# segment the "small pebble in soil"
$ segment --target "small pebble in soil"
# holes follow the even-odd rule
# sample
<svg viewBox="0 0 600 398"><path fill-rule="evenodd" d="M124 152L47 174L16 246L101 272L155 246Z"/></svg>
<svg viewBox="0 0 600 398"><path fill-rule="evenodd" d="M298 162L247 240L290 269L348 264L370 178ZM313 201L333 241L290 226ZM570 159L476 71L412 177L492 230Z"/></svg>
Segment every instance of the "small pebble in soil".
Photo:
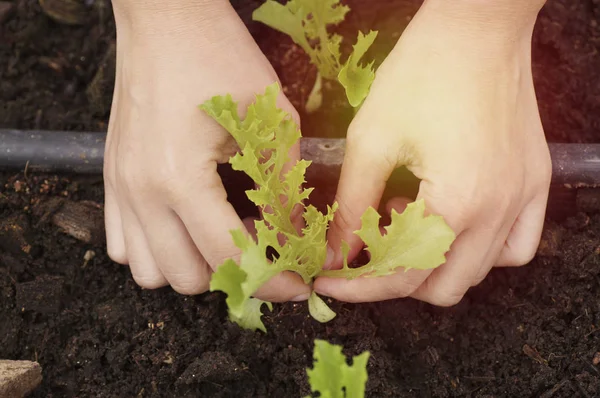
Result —
<svg viewBox="0 0 600 398"><path fill-rule="evenodd" d="M544 228L539 245L537 251L537 255L540 256L550 257L558 255L559 253L560 246L563 240L564 234L564 229L556 224L552 223L548 223Z"/></svg>
<svg viewBox="0 0 600 398"><path fill-rule="evenodd" d="M83 258L84 262L82 266L82 268L86 268L89 263L96 255L96 253L92 250L87 250L84 255Z"/></svg>
<svg viewBox="0 0 600 398"><path fill-rule="evenodd" d="M593 365L597 365L600 364L600 352L596 352L593 357L592 361Z"/></svg>
<svg viewBox="0 0 600 398"><path fill-rule="evenodd" d="M33 281L16 284L16 306L22 311L32 311L44 314L49 314L58 313L60 309L61 299L63 289L64 281L62 277L45 275L37 278Z"/></svg>

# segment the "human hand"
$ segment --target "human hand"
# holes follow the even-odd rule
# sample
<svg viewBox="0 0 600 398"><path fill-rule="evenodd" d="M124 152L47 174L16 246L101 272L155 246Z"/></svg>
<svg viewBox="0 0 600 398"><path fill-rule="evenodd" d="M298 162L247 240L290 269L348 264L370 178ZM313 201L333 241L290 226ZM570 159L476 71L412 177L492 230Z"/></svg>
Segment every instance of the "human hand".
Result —
<svg viewBox="0 0 600 398"><path fill-rule="evenodd" d="M212 271L228 258L239 258L240 251L233 243L230 230L238 229L247 230L230 204L217 171L217 163L227 162L237 149L229 134L197 107L212 96L227 93L240 100L240 115L255 97L278 78L228 1L193 1L162 2L159 6L153 2L115 2L115 15L118 28L116 84L107 140L104 171L107 244L109 255L114 261L129 265L134 279L140 286L151 289L170 284L177 291L184 294L197 294L207 291ZM285 301L309 293L309 289L296 274L278 275L256 293L256 297L270 301ZM298 119L295 108L281 95L279 106ZM299 147L291 155L292 161L299 159Z"/></svg>
<svg viewBox="0 0 600 398"><path fill-rule="evenodd" d="M409 296L437 305L446 306L458 303L468 289L482 281L493 266L518 266L529 262L535 254L543 226L551 174L551 161L538 111L531 70L531 37L537 9L530 1L520 15L516 10L489 7L480 2L465 1L459 2L426 1L378 72L370 93L349 129L345 157L336 198L339 208L327 238L336 254L332 264L335 269L341 266L340 241L350 243L350 260L360 251L363 242L352 232L360 228L360 217L369 206L378 208L388 177L395 168L406 165L421 181L417 199L424 199L430 213L441 215L458 236L444 264L432 271L401 271L391 276L350 280L319 278L314 286L317 293L350 302L367 302ZM396 198L387 203L387 209L403 210L408 200ZM500 0L489 4L509 4L511 0ZM467 9L467 5L479 3L478 9ZM461 20L470 11L472 19Z"/></svg>

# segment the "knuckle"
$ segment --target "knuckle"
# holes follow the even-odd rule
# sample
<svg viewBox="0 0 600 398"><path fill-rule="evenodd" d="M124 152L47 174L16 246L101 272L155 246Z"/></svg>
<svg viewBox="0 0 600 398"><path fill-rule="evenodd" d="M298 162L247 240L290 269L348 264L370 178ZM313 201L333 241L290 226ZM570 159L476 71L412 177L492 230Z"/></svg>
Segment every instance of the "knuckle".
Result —
<svg viewBox="0 0 600 398"><path fill-rule="evenodd" d="M194 295L203 293L207 291L209 287L209 283L207 279L203 278L187 278L183 276L182 277L171 283L172 288L177 292L183 295Z"/></svg>
<svg viewBox="0 0 600 398"><path fill-rule="evenodd" d="M525 265L532 261L535 256L536 252L536 248L529 247L517 248L511 247L508 254L505 262L507 265L516 267Z"/></svg>
<svg viewBox="0 0 600 398"><path fill-rule="evenodd" d="M237 252L233 253L230 248L224 249L215 248L209 253L203 253L203 255L210 268L214 270L223 264L230 259L234 261L239 264L239 258L241 253Z"/></svg>
<svg viewBox="0 0 600 398"><path fill-rule="evenodd" d="M117 185L126 192L138 194L147 190L148 186L146 174L142 171L137 163L133 162L128 162L122 167L117 168L115 173Z"/></svg>
<svg viewBox="0 0 600 398"><path fill-rule="evenodd" d="M369 161L371 167L375 167L379 169L391 169L395 168L398 162L398 154L395 152L397 145L392 144L384 145L382 140L373 139L373 134L356 129L349 130L346 146L347 146L346 155L354 161ZM351 136L350 131L353 132Z"/></svg>
<svg viewBox="0 0 600 398"><path fill-rule="evenodd" d="M538 183L537 185L539 189L546 189L551 184L551 180L553 172L552 167L552 162L549 151L548 153L545 153L542 159L534 165L534 172Z"/></svg>
<svg viewBox="0 0 600 398"><path fill-rule="evenodd" d="M464 293L451 292L447 292L436 296L434 296L430 302L432 304L441 307L451 307L458 304L462 299L464 297Z"/></svg>
<svg viewBox="0 0 600 398"><path fill-rule="evenodd" d="M454 286L449 286L433 291L433 293L426 301L433 305L441 307L449 307L453 306L457 304L461 301L465 294L467 289L465 288Z"/></svg>
<svg viewBox="0 0 600 398"><path fill-rule="evenodd" d="M141 287L145 289L152 290L160 288L166 286L165 280L161 276L157 274L153 275L142 274L132 273L132 276L135 282Z"/></svg>
<svg viewBox="0 0 600 398"><path fill-rule="evenodd" d="M387 292L386 296L389 297L400 298L404 298L409 296L415 292L420 286L420 284L410 278L403 280L393 282L390 277L386 282L383 287L383 291Z"/></svg>
<svg viewBox="0 0 600 398"><path fill-rule="evenodd" d="M181 175L182 173L176 172L168 173L168 175L158 176L158 180L155 185L157 185L157 189L161 190L170 204L175 205L187 200L192 192L195 194L195 200L202 201L208 197L213 201L227 201L227 194L217 173L210 173L204 170L200 170L194 178L187 178Z"/></svg>

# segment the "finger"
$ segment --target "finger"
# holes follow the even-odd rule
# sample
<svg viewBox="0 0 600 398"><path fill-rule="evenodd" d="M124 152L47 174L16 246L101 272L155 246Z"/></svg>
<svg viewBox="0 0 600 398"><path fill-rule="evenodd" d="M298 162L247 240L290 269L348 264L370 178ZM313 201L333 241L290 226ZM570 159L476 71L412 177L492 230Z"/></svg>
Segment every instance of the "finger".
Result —
<svg viewBox="0 0 600 398"><path fill-rule="evenodd" d="M426 279L431 271L416 270L412 269L405 272L400 271L392 275L380 277L365 277L349 280L342 278L335 278L321 277L317 278L314 284L314 288L317 293L321 295L334 298L338 300L353 303L370 302L410 296Z"/></svg>
<svg viewBox="0 0 600 398"><path fill-rule="evenodd" d="M253 296L265 301L276 302L299 301L304 301L309 298L311 291L310 287L304 283L302 279L297 273L286 271L275 276L258 289Z"/></svg>
<svg viewBox="0 0 600 398"><path fill-rule="evenodd" d="M127 252L126 248L121 214L115 193L108 182L107 180L105 183L105 204L104 208L105 218L105 223L107 247L107 253L112 260L123 265L127 264Z"/></svg>
<svg viewBox="0 0 600 398"><path fill-rule="evenodd" d="M415 269L404 272L401 270L393 275L382 277L365 277L352 280L347 280L340 278L318 278L314 285L315 291L320 294L348 302L370 302L410 296L426 279L430 274L431 270L413 270ZM393 209L399 213L403 212L410 201L408 198L397 197L389 200L386 205L386 210L389 214Z"/></svg>
<svg viewBox="0 0 600 398"><path fill-rule="evenodd" d="M432 181L425 179L421 182L417 200L424 200L428 214L441 215L445 221L456 234L456 238L446 256L446 262L433 270L429 276L415 292L411 294L411 297L439 306L451 306L460 301L484 265L484 261L496 236L499 227L494 224L494 218L483 217L478 213L471 213L472 203L468 203L470 195L466 195L448 187L443 184L437 184Z"/></svg>
<svg viewBox="0 0 600 398"><path fill-rule="evenodd" d="M139 286L148 289L154 289L169 285L158 267L155 261L143 230L135 214L127 208L122 213L123 217L122 222L124 226L124 233L128 262L133 278Z"/></svg>
<svg viewBox="0 0 600 398"><path fill-rule="evenodd" d="M216 171L206 176L204 181L189 185L190 189L181 194L174 202L172 207L183 222L191 237L211 268L214 270L230 258L237 260L241 254L239 249L234 245L230 231L235 230L240 230L247 234L247 231L231 204L226 200L227 196ZM256 297L262 299L267 298L271 301L288 301L293 298L309 293L310 289L296 274L284 273L265 284Z"/></svg>
<svg viewBox="0 0 600 398"><path fill-rule="evenodd" d="M496 231L491 229L468 229L460 234L452 246L452 250L447 255L446 263L435 269L424 282L410 297L435 305L446 307L455 305L461 300L483 269L488 269L492 266L485 265L485 260L496 235Z"/></svg>
<svg viewBox="0 0 600 398"><path fill-rule="evenodd" d="M510 218L507 221L497 233L494 241L492 242L479 270L476 274L471 283L471 287L479 285L485 278L496 262L503 249L511 228L515 220Z"/></svg>
<svg viewBox="0 0 600 398"><path fill-rule="evenodd" d="M376 143L358 143L348 140L335 200L339 205L328 233L328 244L334 253L331 261L325 264L324 268L340 268L342 263L341 242L345 241L350 247L349 260L353 259L362 248L362 243L360 239L354 232L360 229L362 216L369 207L378 208L381 197L385 189L387 181L393 170L394 165L386 160L384 153L375 147Z"/></svg>
<svg viewBox="0 0 600 398"><path fill-rule="evenodd" d="M211 273L210 268L191 238L182 222L174 212L166 207L152 206L147 205L135 207L143 214L137 214L143 222L143 227L155 261L160 271L175 291L187 295L201 294L208 290Z"/></svg>
<svg viewBox="0 0 600 398"><path fill-rule="evenodd" d="M546 213L548 192L536 196L521 212L515 222L507 238L503 248L496 263L497 266L520 266L529 263L535 255L541 238Z"/></svg>
<svg viewBox="0 0 600 398"><path fill-rule="evenodd" d="M291 272L286 272L283 276L277 275L264 286L255 293L254 296L266 301L306 301L310 295L310 290L308 287L305 289L299 289L304 292L295 296L289 295L289 298L282 298L278 295L273 295L273 292L290 290L291 291L297 292L298 288L297 285L300 284L306 286L301 278L297 275ZM250 235L256 240L257 231L254 223L256 219L249 217L243 220L243 222Z"/></svg>
<svg viewBox="0 0 600 398"><path fill-rule="evenodd" d="M407 207L412 201L408 198L404 197L394 197L389 200L386 204L386 212L391 215L392 210L394 210L398 213L400 214L404 212L404 211Z"/></svg>
<svg viewBox="0 0 600 398"><path fill-rule="evenodd" d="M245 228L255 241L256 243L257 237L257 231L255 225L255 221L258 219L254 217L247 217L242 220Z"/></svg>

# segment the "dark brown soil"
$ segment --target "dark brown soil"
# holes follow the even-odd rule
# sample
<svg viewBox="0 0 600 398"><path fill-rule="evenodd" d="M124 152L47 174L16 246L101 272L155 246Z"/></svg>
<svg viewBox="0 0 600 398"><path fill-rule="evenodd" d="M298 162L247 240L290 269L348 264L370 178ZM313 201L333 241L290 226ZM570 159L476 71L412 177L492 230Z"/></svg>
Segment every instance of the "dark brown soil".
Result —
<svg viewBox="0 0 600 398"><path fill-rule="evenodd" d="M368 395L374 397L596 397L600 390L600 214L580 214L558 224L548 221L543 256L539 256L527 267L495 270L458 305L450 309L436 308L410 299L363 305L332 303L339 316L328 325L319 324L309 318L304 304L277 305L265 318L269 334L244 332L228 322L222 294L183 297L167 289L146 292L135 285L127 269L108 260L101 238L85 244L59 230L51 213L57 200L103 202L102 178L2 173L0 183L0 358L38 360L44 368L44 381L35 397L127 397L131 396L298 397L309 392L304 369L310 365L314 338L343 344L348 355L370 350ZM15 10L0 26L0 128L32 128L98 131L106 128L111 92L110 48L115 36L108 1L98 0L87 10L84 26L64 26L49 19L34 0L15 1ZM599 142L600 123L600 25L600 6L596 0L550 0L539 20L535 41L535 74L543 117L549 139L554 142ZM353 37L355 29L381 29L380 54L384 54L418 6L418 2L384 0L368 1L349 1L354 10L340 30ZM310 87L312 72L303 56L288 39L264 27L249 23L250 28L278 71L290 97L300 108ZM336 87L326 93L332 104L314 116L303 115L304 135L341 136L351 114L336 101ZM245 20L258 1L233 1Z"/></svg>

